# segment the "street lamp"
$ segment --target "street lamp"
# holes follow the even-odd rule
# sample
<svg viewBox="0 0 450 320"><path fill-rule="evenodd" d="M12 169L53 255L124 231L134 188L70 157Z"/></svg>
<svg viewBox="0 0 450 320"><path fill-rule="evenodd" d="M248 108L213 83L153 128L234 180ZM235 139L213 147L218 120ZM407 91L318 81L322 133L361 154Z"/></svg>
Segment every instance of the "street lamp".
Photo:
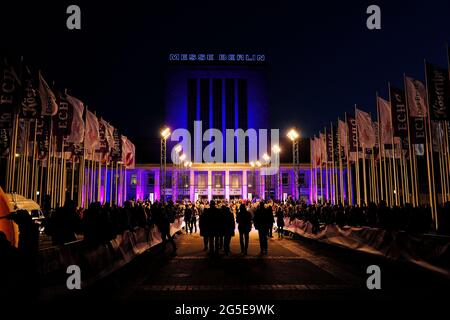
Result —
<svg viewBox="0 0 450 320"><path fill-rule="evenodd" d="M294 129L296 128L292 128L287 134L287 137L292 141L293 145L293 160L294 180L294 199L298 198L297 192L298 194L298 181L299 161L299 156L298 141L300 137L299 133Z"/></svg>
<svg viewBox="0 0 450 320"><path fill-rule="evenodd" d="M160 200L164 202L165 200L166 178L166 152L167 140L170 136L171 135L171 131L169 127L166 127L162 129L160 133L161 137L160 161Z"/></svg>

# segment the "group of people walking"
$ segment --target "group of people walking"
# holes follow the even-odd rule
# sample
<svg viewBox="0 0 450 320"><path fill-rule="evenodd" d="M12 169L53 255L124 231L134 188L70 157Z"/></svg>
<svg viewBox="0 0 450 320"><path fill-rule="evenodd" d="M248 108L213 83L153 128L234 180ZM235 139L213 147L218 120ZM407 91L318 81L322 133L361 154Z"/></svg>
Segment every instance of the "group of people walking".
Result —
<svg viewBox="0 0 450 320"><path fill-rule="evenodd" d="M284 225L284 212L278 211L274 217L272 206L266 206L263 200L258 205L252 204L247 206L246 203L222 203L212 200L207 204L199 203L186 205L184 211L184 216L186 233L192 234L194 228L196 231L197 214L199 223L200 236L203 237L204 249L212 255L218 255L222 249L225 255L230 255L230 246L231 238L235 235L236 225L239 235L239 239L241 254L248 255L249 235L253 225L258 232L260 244L260 254L264 255L268 253L268 237L272 237L272 232L276 216L278 231L278 235L281 239Z"/></svg>

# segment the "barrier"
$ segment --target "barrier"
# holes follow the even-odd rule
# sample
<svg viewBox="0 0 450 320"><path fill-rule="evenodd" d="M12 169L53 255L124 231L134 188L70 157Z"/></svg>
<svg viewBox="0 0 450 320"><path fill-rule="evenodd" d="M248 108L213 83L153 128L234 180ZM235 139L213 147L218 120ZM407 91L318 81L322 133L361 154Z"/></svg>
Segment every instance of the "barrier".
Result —
<svg viewBox="0 0 450 320"><path fill-rule="evenodd" d="M161 234L155 225L150 228L137 228L133 231L126 231L121 235L116 236L116 238L106 243L93 246L83 241L78 241L59 246L51 247L40 251L40 257L39 271L42 278L49 279L50 286L65 286L66 270L69 265L78 265L82 271L82 285L86 286L108 275L117 270L148 249L161 243L162 241ZM181 217L173 222L170 227L170 232L171 236L181 230L183 222Z"/></svg>
<svg viewBox="0 0 450 320"><path fill-rule="evenodd" d="M291 220L285 217L285 229L306 238L316 240L325 243L367 253L385 257L389 259L408 262L438 273L450 278L450 237L428 234L413 235L402 231L390 231L377 228L361 227L352 227L348 226L340 227L336 225L321 225L318 231L314 233L312 224L298 219Z"/></svg>

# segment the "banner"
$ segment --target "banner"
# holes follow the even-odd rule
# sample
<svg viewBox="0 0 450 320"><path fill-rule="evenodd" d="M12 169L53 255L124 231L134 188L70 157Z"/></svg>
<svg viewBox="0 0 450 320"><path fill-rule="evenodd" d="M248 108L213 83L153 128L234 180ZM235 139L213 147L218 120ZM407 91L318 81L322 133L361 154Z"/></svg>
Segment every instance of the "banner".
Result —
<svg viewBox="0 0 450 320"><path fill-rule="evenodd" d="M414 144L424 144L426 140L425 131L425 118L421 117L409 117L411 143Z"/></svg>
<svg viewBox="0 0 450 320"><path fill-rule="evenodd" d="M332 162L333 160L333 136L331 130L328 130L326 133L326 152L327 156L326 161L328 162Z"/></svg>
<svg viewBox="0 0 450 320"><path fill-rule="evenodd" d="M122 152L123 152L122 156L122 160L124 163L126 168L129 169L134 169L135 165L135 147L133 143L125 136L122 136Z"/></svg>
<svg viewBox="0 0 450 320"><path fill-rule="evenodd" d="M93 154L100 141L99 132L99 124L97 118L94 113L88 110L86 110L86 118L85 143L85 147L88 154Z"/></svg>
<svg viewBox="0 0 450 320"><path fill-rule="evenodd" d="M109 148L107 138L107 132L106 134L107 129L104 121L100 118L98 122L99 122L99 142L97 147L95 151L100 157L102 163L107 163L109 159Z"/></svg>
<svg viewBox="0 0 450 320"><path fill-rule="evenodd" d="M429 104L429 111L431 120L449 120L450 106L450 89L449 74L447 69L441 68L432 64L426 63L426 69L427 89Z"/></svg>
<svg viewBox="0 0 450 320"><path fill-rule="evenodd" d="M121 136L118 129L114 128L113 136L114 138L114 143L112 148L110 152L111 161L116 162L122 161L122 141Z"/></svg>
<svg viewBox="0 0 450 320"><path fill-rule="evenodd" d="M355 113L356 121L358 133L358 140L360 145L364 148L371 148L375 146L376 138L375 133L370 114L367 113L356 108Z"/></svg>
<svg viewBox="0 0 450 320"><path fill-rule="evenodd" d="M41 114L44 115L54 116L57 113L58 107L55 96L40 72L39 73L39 89L41 104Z"/></svg>
<svg viewBox="0 0 450 320"><path fill-rule="evenodd" d="M25 72L23 78L23 90L21 102L19 110L19 117L22 119L36 119L40 116L41 110L41 104L40 99L39 92L34 79L28 67L26 67Z"/></svg>
<svg viewBox="0 0 450 320"><path fill-rule="evenodd" d="M13 118L13 107L0 107L0 156L7 156L9 153L11 138Z"/></svg>
<svg viewBox="0 0 450 320"><path fill-rule="evenodd" d="M83 142L85 133L85 126L83 118L84 106L82 102L76 98L67 94L66 93L66 98L67 102L71 105L72 113L72 119L70 132L67 138L67 143L80 144Z"/></svg>
<svg viewBox="0 0 450 320"><path fill-rule="evenodd" d="M325 134L321 133L319 135L319 143L320 157L321 163L322 163L326 162L328 158L327 153L326 138Z"/></svg>
<svg viewBox="0 0 450 320"><path fill-rule="evenodd" d="M426 100L426 88L424 84L419 81L409 77L405 77L405 83L407 98L408 108L410 117L427 117L428 113L428 108Z"/></svg>
<svg viewBox="0 0 450 320"><path fill-rule="evenodd" d="M1 75L0 82L0 109L9 111L14 112L19 105L20 97L20 92L21 82L19 77L13 65L9 63L5 58L0 61L1 65L0 66Z"/></svg>
<svg viewBox="0 0 450 320"><path fill-rule="evenodd" d="M391 110L392 117L393 131L394 136L404 139L408 137L407 115L405 94L402 90L392 86L390 86Z"/></svg>
<svg viewBox="0 0 450 320"><path fill-rule="evenodd" d="M379 114L381 141L384 144L392 144L393 134L393 128L392 119L391 106L389 102L382 98L377 97L377 101L379 112Z"/></svg>
<svg viewBox="0 0 450 320"><path fill-rule="evenodd" d="M58 92L57 97L58 109L52 120L53 124L53 135L59 137L65 137L71 134L72 128L72 124L73 116L74 112L73 107L69 102L65 93Z"/></svg>
<svg viewBox="0 0 450 320"><path fill-rule="evenodd" d="M42 116L35 120L36 126L36 135L37 149L38 157L41 161L47 158L49 152L51 124L51 120L49 116Z"/></svg>
<svg viewBox="0 0 450 320"><path fill-rule="evenodd" d="M358 143L357 136L357 132L356 119L351 117L347 117L348 132L349 144L349 160L354 161L356 161L357 157Z"/></svg>
<svg viewBox="0 0 450 320"><path fill-rule="evenodd" d="M338 120L338 130L339 142L340 146L343 151L344 155L345 158L348 153L348 147L347 128L345 122L341 120Z"/></svg>

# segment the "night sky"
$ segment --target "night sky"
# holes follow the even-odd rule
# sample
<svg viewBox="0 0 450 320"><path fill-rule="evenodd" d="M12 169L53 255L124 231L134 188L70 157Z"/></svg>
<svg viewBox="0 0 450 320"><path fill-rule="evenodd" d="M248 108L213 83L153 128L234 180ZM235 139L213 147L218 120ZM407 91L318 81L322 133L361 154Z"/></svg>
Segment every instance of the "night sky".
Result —
<svg viewBox="0 0 450 320"><path fill-rule="evenodd" d="M375 91L386 98L388 81L398 86L403 86L403 73L424 80L423 59L447 67L446 43L450 41L450 1L331 1L312 4L301 1L225 1L122 1L118 3L94 1L57 1L56 5L37 0L31 5L21 1L8 0L0 3L0 53L23 55L25 61L34 70L41 69L50 84L53 80L57 88L68 88L70 93L85 102L90 108L121 129L123 133L136 142L138 161L156 161L139 146L157 144L159 128L163 121L164 91L164 74L168 52L184 52L265 53L268 58L269 101L272 114L271 128L284 129L296 124L304 136L311 136L346 112L353 113L355 103L362 108L375 113ZM69 4L79 4L82 12L82 31L69 31L66 27L66 9ZM373 31L366 29L366 7L371 4L379 4L382 14L382 29Z"/></svg>

